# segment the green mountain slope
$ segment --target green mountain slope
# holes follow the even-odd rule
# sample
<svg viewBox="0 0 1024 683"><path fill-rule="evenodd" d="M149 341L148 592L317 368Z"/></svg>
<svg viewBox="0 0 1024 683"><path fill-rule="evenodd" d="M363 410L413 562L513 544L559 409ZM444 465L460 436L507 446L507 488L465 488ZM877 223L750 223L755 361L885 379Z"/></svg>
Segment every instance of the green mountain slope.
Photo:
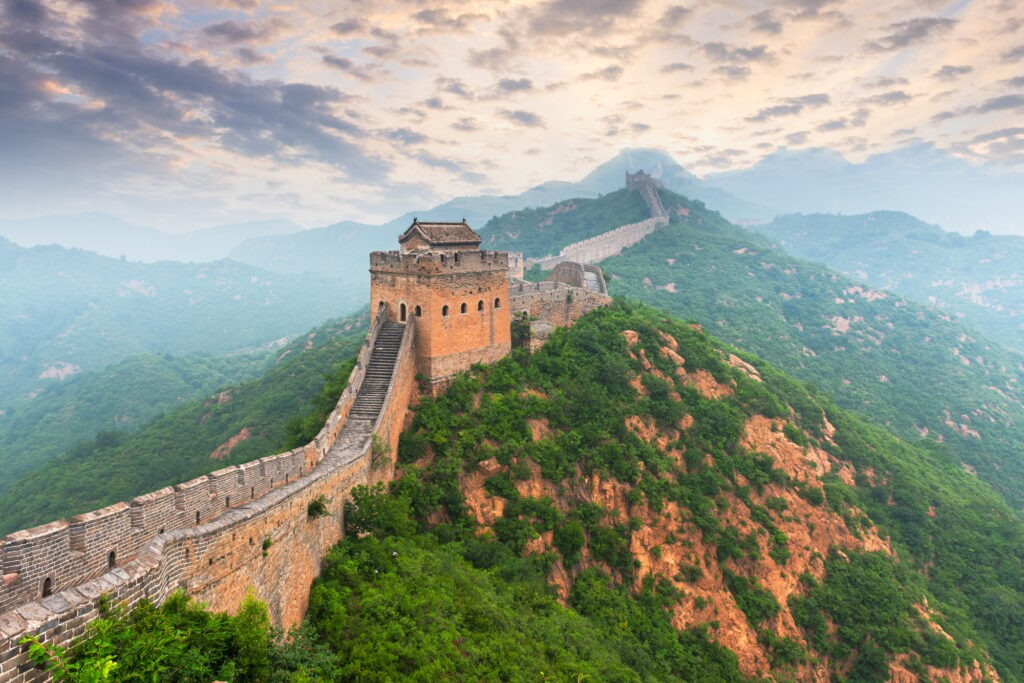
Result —
<svg viewBox="0 0 1024 683"><path fill-rule="evenodd" d="M1024 460L1019 452L1024 441L1024 356L988 341L939 311L888 294L871 290L824 267L798 259L771 247L768 239L731 224L699 202L662 190L662 200L671 215L671 224L603 263L612 293L631 296L678 315L696 319L721 338L756 353L797 376L830 392L842 406L855 410L907 438L927 437L946 443L958 459L1000 490L1015 507L1024 507ZM555 231L567 214L555 214L546 230ZM609 212L609 223L621 220Z"/></svg>
<svg viewBox="0 0 1024 683"><path fill-rule="evenodd" d="M274 351L265 351L217 357L201 355L161 356L150 354L133 356L101 370L79 374L48 387L35 396L15 402L0 413L0 492L28 469L36 467L79 442L89 441L102 431L131 431L161 413L226 385L238 383L256 376L265 368Z"/></svg>
<svg viewBox="0 0 1024 683"><path fill-rule="evenodd" d="M199 265L167 262L148 264L121 261L86 252L55 247L20 248L0 239L0 353L0 407L79 371L97 369L137 353L228 353L296 334L323 320L355 309L361 302L328 277L275 275L231 260Z"/></svg>
<svg viewBox="0 0 1024 683"><path fill-rule="evenodd" d="M912 299L940 307L995 340L1019 350L1024 350L1024 238L1014 235L996 235L980 232L971 237L944 231L904 213L882 211L852 216L821 214L783 216L755 228L793 255L819 262L876 288L891 290Z"/></svg>
<svg viewBox="0 0 1024 683"><path fill-rule="evenodd" d="M350 367L343 362L355 355L365 336L367 317L366 312L320 326L277 352L271 367L257 379L222 388L213 395L175 407L134 432L104 432L95 440L77 446L10 483L0 497L0 534L108 505L236 463L244 462L285 450L294 431L301 431L305 425L288 426L290 422L310 414L310 401L319 396L329 375L341 375L328 384L334 395L316 403L321 425L326 415L320 404L333 405L342 389Z"/></svg>
<svg viewBox="0 0 1024 683"><path fill-rule="evenodd" d="M521 251L528 257L540 257L556 254L564 246L608 231L627 223L637 222L649 218L649 211L639 194L622 189L608 194L598 199L571 199L546 208L530 209L509 213L491 220L478 232L483 239L482 248Z"/></svg>
<svg viewBox="0 0 1024 683"><path fill-rule="evenodd" d="M573 680L648 681L839 680L862 683L892 680L989 680L1024 681L1024 623L1014 617L1024 609L1024 524L992 489L952 463L933 443L901 441L767 364L655 309L619 302L557 332L532 356L523 352L461 376L443 395L422 400L399 446L402 473L388 494L358 489L345 512L346 538L328 557L323 575L313 586L307 623L282 647L267 638L247 637L237 667L262 662L264 680ZM166 633L169 662L209 658L227 667L232 653L212 637L192 654L172 644L198 646L181 635L182 601L175 601L158 616L147 610L133 633L117 625L77 650L80 665L112 657L125 675L152 666L136 654L150 632ZM250 604L240 622L221 621L223 631L257 623Z"/></svg>

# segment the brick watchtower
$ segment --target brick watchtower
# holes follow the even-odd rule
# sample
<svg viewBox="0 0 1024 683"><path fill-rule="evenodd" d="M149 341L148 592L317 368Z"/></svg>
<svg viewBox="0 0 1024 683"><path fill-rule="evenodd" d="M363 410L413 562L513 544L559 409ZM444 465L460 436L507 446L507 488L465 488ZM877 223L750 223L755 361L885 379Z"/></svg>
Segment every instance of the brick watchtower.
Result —
<svg viewBox="0 0 1024 683"><path fill-rule="evenodd" d="M416 219L399 239L400 251L370 253L372 311L384 303L392 320L415 323L417 371L437 384L476 363L491 363L507 355L511 348L508 266L508 253L479 250L481 239L466 223L421 223Z"/></svg>

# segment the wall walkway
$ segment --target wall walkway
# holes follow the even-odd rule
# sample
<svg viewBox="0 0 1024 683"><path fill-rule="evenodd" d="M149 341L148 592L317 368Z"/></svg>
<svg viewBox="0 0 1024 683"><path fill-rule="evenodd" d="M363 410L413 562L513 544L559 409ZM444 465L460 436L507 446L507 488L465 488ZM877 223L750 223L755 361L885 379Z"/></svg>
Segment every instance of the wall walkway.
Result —
<svg viewBox="0 0 1024 683"><path fill-rule="evenodd" d="M267 604L275 624L286 628L299 623L306 610L310 583L320 572L323 557L342 537L344 504L353 486L391 479L398 441L415 388L414 327L389 322L383 310L377 316L360 351L347 386L320 434L307 446L227 469L96 511L6 536L0 549L0 683L48 680L48 675L31 664L18 640L31 633L48 642L62 645L83 634L87 624L97 617L101 594L132 606L144 598L158 603L180 588L217 610L235 611L250 589ZM328 501L329 517L309 517L307 505L321 496Z"/></svg>

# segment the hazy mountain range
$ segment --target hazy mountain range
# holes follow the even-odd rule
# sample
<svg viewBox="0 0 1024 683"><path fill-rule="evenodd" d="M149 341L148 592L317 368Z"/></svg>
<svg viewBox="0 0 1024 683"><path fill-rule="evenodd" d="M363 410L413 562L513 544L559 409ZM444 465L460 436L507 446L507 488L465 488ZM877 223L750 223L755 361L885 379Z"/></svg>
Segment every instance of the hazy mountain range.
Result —
<svg viewBox="0 0 1024 683"><path fill-rule="evenodd" d="M23 247L57 244L65 247L85 249L106 256L134 261L153 262L163 260L191 262L210 262L227 257L231 249L246 239L262 236L288 234L300 231L301 227L287 220L254 221L221 225L182 234L171 234L147 227L129 224L114 216L96 213L53 215L25 220L0 220L0 235Z"/></svg>

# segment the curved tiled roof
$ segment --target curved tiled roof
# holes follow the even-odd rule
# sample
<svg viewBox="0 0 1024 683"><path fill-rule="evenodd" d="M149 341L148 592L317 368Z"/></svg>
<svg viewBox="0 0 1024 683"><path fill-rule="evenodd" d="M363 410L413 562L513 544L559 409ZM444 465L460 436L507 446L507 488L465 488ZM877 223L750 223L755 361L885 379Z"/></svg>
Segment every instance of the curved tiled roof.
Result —
<svg viewBox="0 0 1024 683"><path fill-rule="evenodd" d="M420 222L415 219L412 224L399 239L400 244L406 241L417 231L433 246L456 245L479 245L482 241L479 235L469 227L465 220L457 223L441 222Z"/></svg>

